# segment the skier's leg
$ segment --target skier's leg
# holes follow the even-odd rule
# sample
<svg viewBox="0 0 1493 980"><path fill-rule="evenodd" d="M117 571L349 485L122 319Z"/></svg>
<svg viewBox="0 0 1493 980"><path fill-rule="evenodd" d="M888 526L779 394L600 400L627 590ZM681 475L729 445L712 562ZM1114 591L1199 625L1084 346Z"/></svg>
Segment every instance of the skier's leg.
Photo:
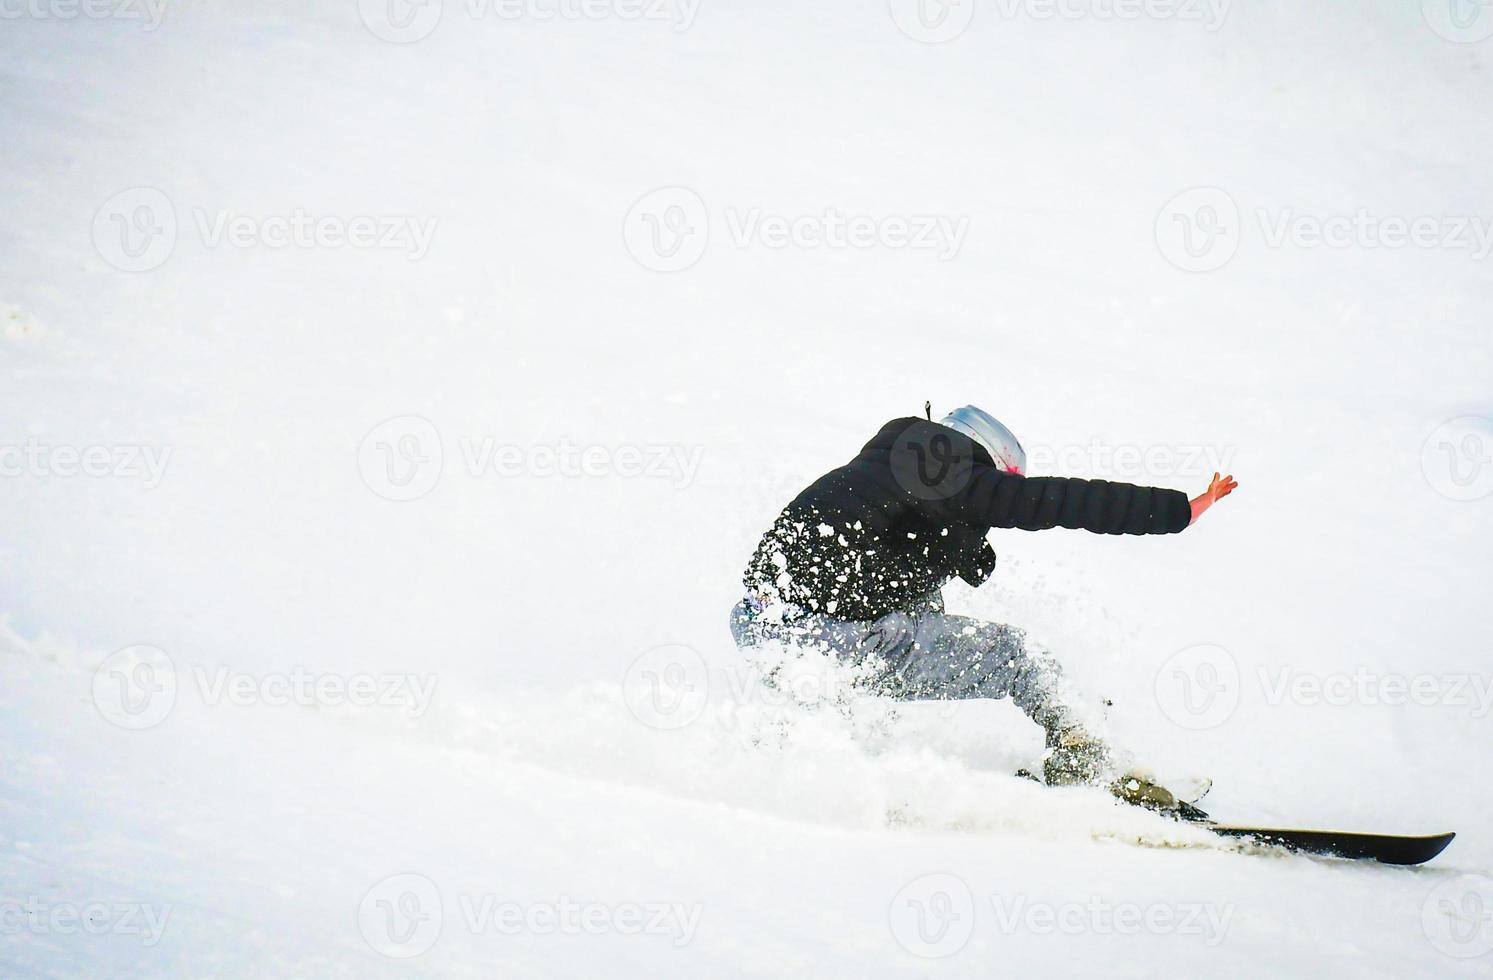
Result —
<svg viewBox="0 0 1493 980"><path fill-rule="evenodd" d="M1008 698L1045 729L1052 730L1077 724L1060 667L1048 652L1030 644L1022 630L1012 626L941 613L928 613L917 616L911 650L898 662L892 662L898 696L908 699Z"/></svg>
<svg viewBox="0 0 1493 980"><path fill-rule="evenodd" d="M840 661L851 663L859 662L864 638L873 624L837 620L823 615L767 608L749 599L738 603L733 607L730 618L730 628L737 647L744 651L766 644L778 644L805 652L814 652L833 655Z"/></svg>
<svg viewBox="0 0 1493 980"><path fill-rule="evenodd" d="M754 610L750 607L747 601L743 600L735 605L731 611L729 621L730 630L737 647L743 649L756 645L761 639L760 632L756 626L756 618Z"/></svg>
<svg viewBox="0 0 1493 980"><path fill-rule="evenodd" d="M1050 784L1109 783L1121 773L1121 765L1107 744L1083 722L1076 708L1077 700L1051 654L1029 642L1020 628L940 613L918 615L912 654L895 667L899 697L919 699L1009 698L1044 729L1048 751L1044 759L1044 779Z"/></svg>
<svg viewBox="0 0 1493 980"><path fill-rule="evenodd" d="M1048 751L1043 762L1044 779L1049 785L1082 784L1103 785L1128 802L1162 810L1175 810L1179 804L1170 792L1134 766L1126 753L1116 752L1083 721L1075 709L1076 702L1051 654L1028 643L1023 631L1013 627L939 613L918 615L912 653L896 672L909 698L1009 698L1046 730Z"/></svg>
<svg viewBox="0 0 1493 980"><path fill-rule="evenodd" d="M768 642L833 656L845 665L858 666L875 657L879 650L903 644L902 635L906 635L905 645L911 646L912 619L904 614L894 614L872 623L837 620L831 617L815 614L775 615L744 600L733 607L730 619L731 632L738 648L746 650Z"/></svg>
<svg viewBox="0 0 1493 980"><path fill-rule="evenodd" d="M733 612L733 632L743 646L771 639L821 651L866 671L865 686L881 694L905 700L934 700L1008 697L1045 730L1048 751L1043 762L1044 780L1051 785L1082 783L1105 786L1127 802L1163 810L1175 810L1179 805L1170 792L1133 767L1125 754L1115 752L1081 720L1059 665L1046 650L1031 645L1020 628L937 612L893 613L871 623L847 622L815 615L786 623L755 623L745 605Z"/></svg>
<svg viewBox="0 0 1493 980"><path fill-rule="evenodd" d="M1023 632L1017 628L939 612L893 613L872 622L849 622L811 614L778 623L753 612L749 604L741 603L733 610L731 627L738 646L747 647L772 640L833 655L844 664L868 669L868 685L879 693L904 700L935 700L1007 697L1048 731L1073 727L1076 723L1062 693L1062 674L1057 664L1045 651L1029 648Z"/></svg>

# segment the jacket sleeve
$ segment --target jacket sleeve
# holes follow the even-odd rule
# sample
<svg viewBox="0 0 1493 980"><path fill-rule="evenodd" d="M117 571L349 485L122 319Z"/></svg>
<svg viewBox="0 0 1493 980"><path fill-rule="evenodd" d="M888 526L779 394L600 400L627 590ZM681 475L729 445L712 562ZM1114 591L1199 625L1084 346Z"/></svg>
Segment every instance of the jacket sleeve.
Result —
<svg viewBox="0 0 1493 980"><path fill-rule="evenodd" d="M1191 510L1188 498L1181 491L1100 480L1053 477L1028 477L1010 473L976 462L968 484L951 504L968 523L1033 531L1061 527L1105 534L1159 534L1180 532L1190 524Z"/></svg>

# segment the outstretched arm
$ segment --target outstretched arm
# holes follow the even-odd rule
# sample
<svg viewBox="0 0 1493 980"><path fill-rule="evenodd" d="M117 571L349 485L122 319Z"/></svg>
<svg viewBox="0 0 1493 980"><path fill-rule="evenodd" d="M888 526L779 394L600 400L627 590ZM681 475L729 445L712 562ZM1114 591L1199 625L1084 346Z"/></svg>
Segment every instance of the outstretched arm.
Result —
<svg viewBox="0 0 1493 980"><path fill-rule="evenodd" d="M1219 474L1215 472L1207 490L1202 494L1190 501L1190 518L1189 525L1196 522L1213 503L1231 493L1238 485L1231 475L1220 478Z"/></svg>
<svg viewBox="0 0 1493 980"><path fill-rule="evenodd" d="M967 486L950 503L963 520L993 527L1041 530L1060 526L1106 534L1152 534L1175 533L1187 528L1193 519L1193 506L1181 491L1100 480L1053 477L1029 477L1005 472L977 462Z"/></svg>

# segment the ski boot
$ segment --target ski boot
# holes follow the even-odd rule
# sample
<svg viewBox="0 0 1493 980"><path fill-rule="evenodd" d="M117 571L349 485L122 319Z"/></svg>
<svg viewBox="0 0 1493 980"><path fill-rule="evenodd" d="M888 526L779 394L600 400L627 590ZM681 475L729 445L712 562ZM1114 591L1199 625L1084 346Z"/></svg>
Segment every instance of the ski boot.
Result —
<svg viewBox="0 0 1493 980"><path fill-rule="evenodd" d="M1043 760L1043 781L1050 786L1085 785L1102 785L1114 777L1116 768L1110 750L1106 744L1078 725L1061 729L1048 729L1046 742L1048 751Z"/></svg>
<svg viewBox="0 0 1493 980"><path fill-rule="evenodd" d="M1080 727L1049 731L1047 740L1048 752L1043 761L1044 782L1049 786L1082 785L1104 786L1117 798L1128 804L1144 807L1175 819L1194 821L1207 819L1207 814L1191 803L1181 799L1146 773L1129 767L1122 771L1109 747L1099 739Z"/></svg>

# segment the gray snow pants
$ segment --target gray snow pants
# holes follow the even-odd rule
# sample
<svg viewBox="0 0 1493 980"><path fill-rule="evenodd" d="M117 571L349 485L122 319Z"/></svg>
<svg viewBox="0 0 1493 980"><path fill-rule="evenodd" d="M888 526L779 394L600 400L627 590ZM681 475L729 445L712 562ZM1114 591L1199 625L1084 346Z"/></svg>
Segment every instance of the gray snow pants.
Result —
<svg viewBox="0 0 1493 980"><path fill-rule="evenodd" d="M842 664L865 669L869 691L902 700L1000 699L1008 697L1048 732L1068 727L1075 722L1063 696L1061 671L1046 652L1029 650L1021 629L942 612L942 600L931 600L925 612L895 612L870 622L845 621L807 612L767 618L751 599L739 603L732 609L731 628L738 647L745 649L768 641L835 656Z"/></svg>

